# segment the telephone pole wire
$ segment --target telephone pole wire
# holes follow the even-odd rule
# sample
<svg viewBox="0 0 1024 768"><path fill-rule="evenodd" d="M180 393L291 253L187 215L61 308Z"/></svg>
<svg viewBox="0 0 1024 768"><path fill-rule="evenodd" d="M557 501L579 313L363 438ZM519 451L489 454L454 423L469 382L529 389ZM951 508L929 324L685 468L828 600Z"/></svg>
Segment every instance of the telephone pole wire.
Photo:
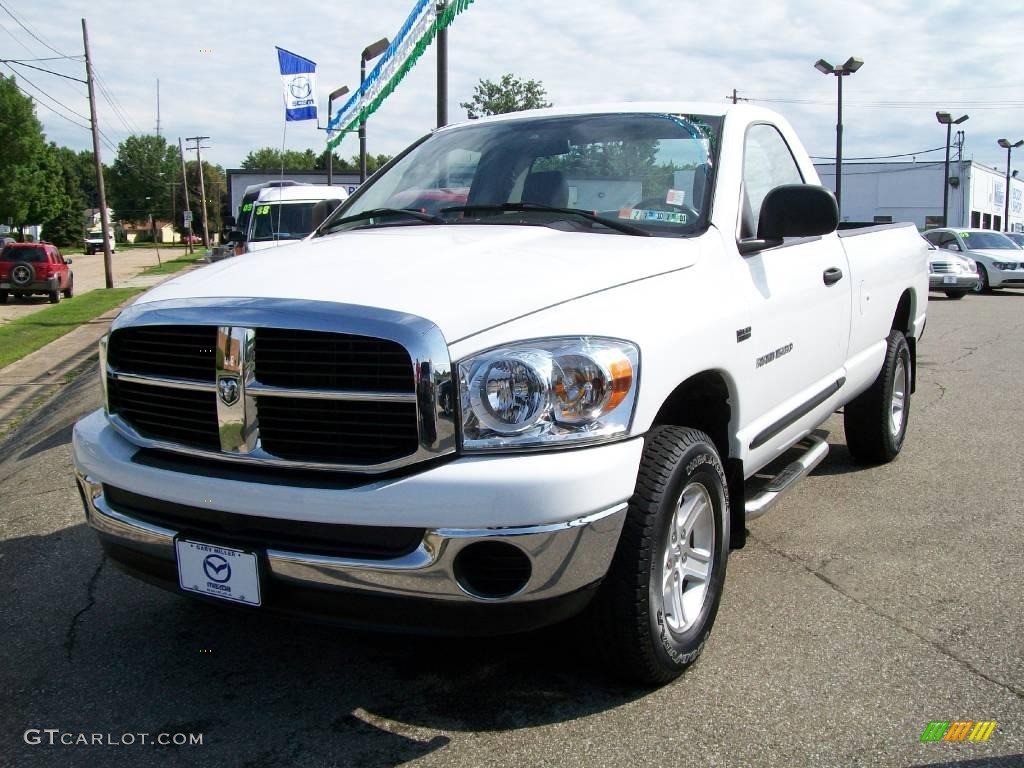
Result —
<svg viewBox="0 0 1024 768"><path fill-rule="evenodd" d="M179 151L182 168L182 181L184 189L185 201L185 210L191 214L191 210L189 204L189 198L187 178L186 165L181 137L179 137ZM187 224L188 238L189 254L194 254L194 247L192 241L193 228L192 228L191 215Z"/></svg>
<svg viewBox="0 0 1024 768"><path fill-rule="evenodd" d="M110 224L106 200L104 180L102 169L101 154L95 101L93 71L91 61L86 20L82 18L82 24L89 104L90 104L91 128L94 152L94 159L100 210L104 256L105 287L109 289L114 287L112 271L112 254L109 234Z"/></svg>
<svg viewBox="0 0 1024 768"><path fill-rule="evenodd" d="M200 184L200 193L202 201L203 239L204 247L209 248L210 246L208 226L208 212L205 188L204 175L201 158L201 141L211 138L207 136L187 137L186 141L195 141L197 145L193 148L197 151L197 162L199 170Z"/></svg>

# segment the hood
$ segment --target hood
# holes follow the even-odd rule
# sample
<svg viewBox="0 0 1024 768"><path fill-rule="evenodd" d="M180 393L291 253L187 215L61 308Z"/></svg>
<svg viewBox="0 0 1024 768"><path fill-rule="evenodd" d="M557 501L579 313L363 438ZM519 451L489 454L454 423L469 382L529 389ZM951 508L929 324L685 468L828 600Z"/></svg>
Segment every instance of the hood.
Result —
<svg viewBox="0 0 1024 768"><path fill-rule="evenodd" d="M1019 249L1015 250L1005 249L970 249L964 254L970 257L987 261L1014 262L1020 262L1024 261L1024 251Z"/></svg>
<svg viewBox="0 0 1024 768"><path fill-rule="evenodd" d="M369 306L413 314L428 319L440 327L449 343L543 308L615 286L691 266L697 258L700 240L557 231L543 226L469 225L413 225L347 232L233 258L168 281L141 297L136 305L166 300L233 298L263 298L313 300Z"/></svg>

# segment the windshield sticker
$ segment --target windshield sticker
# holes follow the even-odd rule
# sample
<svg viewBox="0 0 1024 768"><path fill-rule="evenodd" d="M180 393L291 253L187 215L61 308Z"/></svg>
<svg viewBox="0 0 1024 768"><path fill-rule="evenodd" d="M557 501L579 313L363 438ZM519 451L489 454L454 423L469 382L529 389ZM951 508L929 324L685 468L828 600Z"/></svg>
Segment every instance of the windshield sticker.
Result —
<svg viewBox="0 0 1024 768"><path fill-rule="evenodd" d="M660 223L670 223L687 224L687 215L684 213L643 209L621 209L619 212L619 218L629 219L633 221Z"/></svg>
<svg viewBox="0 0 1024 768"><path fill-rule="evenodd" d="M270 211L270 205L263 205L261 206L257 206L255 212L257 216L267 215Z"/></svg>
<svg viewBox="0 0 1024 768"><path fill-rule="evenodd" d="M680 206L684 205L685 199L685 190L668 189L666 197L666 204Z"/></svg>
<svg viewBox="0 0 1024 768"><path fill-rule="evenodd" d="M969 238L970 234L969 232L960 232L959 235L963 238Z"/></svg>
<svg viewBox="0 0 1024 768"><path fill-rule="evenodd" d="M251 211L253 207L253 203L246 203L242 208L243 212L247 212Z"/></svg>

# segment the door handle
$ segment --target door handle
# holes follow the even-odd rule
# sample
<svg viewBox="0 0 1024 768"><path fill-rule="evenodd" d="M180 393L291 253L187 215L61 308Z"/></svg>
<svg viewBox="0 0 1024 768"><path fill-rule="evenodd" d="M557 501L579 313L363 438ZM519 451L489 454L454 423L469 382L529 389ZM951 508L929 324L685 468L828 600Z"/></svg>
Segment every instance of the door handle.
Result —
<svg viewBox="0 0 1024 768"><path fill-rule="evenodd" d="M830 286L836 283L843 278L843 274L842 270L836 267L832 267L825 270L823 274L823 281L826 286Z"/></svg>

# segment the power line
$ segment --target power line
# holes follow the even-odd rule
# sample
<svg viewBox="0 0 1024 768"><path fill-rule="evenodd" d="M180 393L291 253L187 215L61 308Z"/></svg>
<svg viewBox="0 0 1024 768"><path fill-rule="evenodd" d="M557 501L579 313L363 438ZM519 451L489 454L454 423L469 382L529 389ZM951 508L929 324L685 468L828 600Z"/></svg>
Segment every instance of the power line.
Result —
<svg viewBox="0 0 1024 768"><path fill-rule="evenodd" d="M3 60L8 61L15 63L20 63L44 61L71 60L80 61L85 57L81 56L59 56L55 57L46 57L26 59L19 59Z"/></svg>
<svg viewBox="0 0 1024 768"><path fill-rule="evenodd" d="M22 61L7 59L0 59L0 62L9 64L13 64L30 68L81 83L85 83L87 81L77 78L30 64L25 63Z"/></svg>
<svg viewBox="0 0 1024 768"><path fill-rule="evenodd" d="M23 89L15 79L14 83L16 88L35 103L46 108L55 114L73 124L86 130L90 130L89 125L84 125L68 117L47 104L39 100L31 94Z"/></svg>
<svg viewBox="0 0 1024 768"><path fill-rule="evenodd" d="M0 1L0 7L23 29L32 37L48 49L63 57L68 58L65 54L47 43L43 40L30 29L8 8Z"/></svg>
<svg viewBox="0 0 1024 768"><path fill-rule="evenodd" d="M127 114L127 113L107 86L105 80L100 75L93 65L93 74L99 87L101 94L111 107L115 114L125 126L130 134L139 134L143 133Z"/></svg>
<svg viewBox="0 0 1024 768"><path fill-rule="evenodd" d="M919 155L937 151L943 151L945 146L919 151L880 156L868 156L844 158L844 162L847 160L853 161L860 160L876 160L891 159L903 157L913 157ZM809 156L813 159L818 160L835 160L835 156Z"/></svg>

